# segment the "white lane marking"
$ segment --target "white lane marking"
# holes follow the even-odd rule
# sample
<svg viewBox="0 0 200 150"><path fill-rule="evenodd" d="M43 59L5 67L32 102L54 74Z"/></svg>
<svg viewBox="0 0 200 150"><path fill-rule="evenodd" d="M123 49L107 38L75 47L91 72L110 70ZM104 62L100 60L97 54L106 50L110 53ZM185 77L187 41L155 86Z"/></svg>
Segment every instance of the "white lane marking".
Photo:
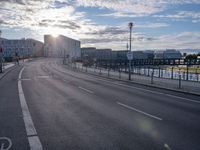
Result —
<svg viewBox="0 0 200 150"><path fill-rule="evenodd" d="M26 131L28 138L29 142L30 149L33 150L37 150L38 146L39 147L41 148L40 150L42 150L42 146L42 145L37 134L36 130L31 117L30 112L28 108L24 94L22 87L22 81L21 83L22 76L22 72L23 72L25 68L23 67L20 72L19 75L18 80L19 78L18 83L18 89L20 102L22 110L23 118L26 130ZM37 143L37 145L36 145L32 143ZM29 139L33 139L31 140L29 140Z"/></svg>
<svg viewBox="0 0 200 150"><path fill-rule="evenodd" d="M6 137L0 137L0 150L9 150L12 146L12 142L10 138ZM7 145L6 147L4 146Z"/></svg>
<svg viewBox="0 0 200 150"><path fill-rule="evenodd" d="M117 104L129 109L133 110L137 112L145 115L152 118L156 119L160 121L164 120L163 119L158 117L145 112L137 109L133 107L127 105L119 102L116 102Z"/></svg>
<svg viewBox="0 0 200 150"><path fill-rule="evenodd" d="M21 79L21 81L28 81L32 80L28 78L25 78Z"/></svg>
<svg viewBox="0 0 200 150"><path fill-rule="evenodd" d="M95 93L94 92L85 88L84 88L80 86L78 88L87 92L91 94Z"/></svg>
<svg viewBox="0 0 200 150"><path fill-rule="evenodd" d="M44 76L37 76L37 78L50 78L50 76L42 75Z"/></svg>
<svg viewBox="0 0 200 150"><path fill-rule="evenodd" d="M160 92L156 91L154 91L150 90L137 87L130 86L118 83L105 80L101 79L97 77L98 80L103 81L109 83L110 83L121 86L130 88L144 91L156 94L163 95L170 97L171 97L184 100L187 101L194 102L195 103L199 103L200 105L200 101L195 100L191 99L178 96L173 95Z"/></svg>
<svg viewBox="0 0 200 150"><path fill-rule="evenodd" d="M37 136L31 136L33 137L28 137L28 140L31 148L32 146L33 149L31 150L43 150L43 148L39 139Z"/></svg>

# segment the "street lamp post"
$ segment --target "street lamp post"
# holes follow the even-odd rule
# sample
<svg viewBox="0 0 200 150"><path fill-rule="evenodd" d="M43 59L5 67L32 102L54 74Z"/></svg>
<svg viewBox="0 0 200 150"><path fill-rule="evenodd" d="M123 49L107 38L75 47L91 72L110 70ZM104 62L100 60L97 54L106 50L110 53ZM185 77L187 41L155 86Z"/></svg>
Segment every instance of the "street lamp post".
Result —
<svg viewBox="0 0 200 150"><path fill-rule="evenodd" d="M0 40L0 73L4 72L3 71L3 64L2 60L3 56L3 49L1 45L2 41ZM1 35L2 31L0 29L0 39L1 39Z"/></svg>
<svg viewBox="0 0 200 150"><path fill-rule="evenodd" d="M131 43L132 35L132 31L133 23L131 21L128 25L130 30L130 42L129 40L130 43L129 45L130 51L131 54ZM129 80L131 80L131 59L129 59Z"/></svg>

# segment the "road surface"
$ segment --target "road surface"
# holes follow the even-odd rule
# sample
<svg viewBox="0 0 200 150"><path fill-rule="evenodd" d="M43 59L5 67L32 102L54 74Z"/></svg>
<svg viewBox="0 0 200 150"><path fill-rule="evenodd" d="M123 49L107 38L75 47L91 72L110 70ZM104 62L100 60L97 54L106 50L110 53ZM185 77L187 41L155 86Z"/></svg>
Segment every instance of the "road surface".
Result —
<svg viewBox="0 0 200 150"><path fill-rule="evenodd" d="M18 150L34 150L38 149L45 150L199 150L200 146L199 142L200 138L200 98L196 96L158 89L135 84L130 84L86 74L76 71L71 70L61 64L62 60L56 59L38 59L27 63L23 66L19 66L0 80L0 149L5 149L10 145L9 149Z"/></svg>

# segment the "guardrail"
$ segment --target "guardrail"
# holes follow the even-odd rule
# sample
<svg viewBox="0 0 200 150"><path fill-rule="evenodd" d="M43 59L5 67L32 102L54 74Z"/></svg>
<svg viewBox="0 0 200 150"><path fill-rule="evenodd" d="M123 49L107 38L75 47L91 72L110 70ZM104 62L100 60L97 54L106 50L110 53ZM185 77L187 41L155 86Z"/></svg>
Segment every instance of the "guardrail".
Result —
<svg viewBox="0 0 200 150"><path fill-rule="evenodd" d="M198 79L199 78L199 74L197 78L195 75L195 79L197 79L192 81L194 82L188 81L186 81L184 76L181 74L175 71L173 71L173 75L174 77L172 78L169 76L169 78L163 78L165 74L160 72L160 76L158 70L154 68L144 71L144 69L142 74L142 72L137 70L138 68L133 69L132 67L131 73L132 79L131 77L132 82L145 84L146 85L154 85L154 86L176 89L181 89L181 91L190 91L194 93L199 93L200 91L200 83ZM90 66L92 67L84 66L80 63L73 63L75 64L70 64L69 63L68 68L73 70L75 71L79 71L92 74L99 76L116 79L128 81L128 70L126 71L122 69L115 70L110 68L105 68ZM171 73L167 75L169 75L171 75L172 73ZM190 77L189 75L189 79L191 79Z"/></svg>

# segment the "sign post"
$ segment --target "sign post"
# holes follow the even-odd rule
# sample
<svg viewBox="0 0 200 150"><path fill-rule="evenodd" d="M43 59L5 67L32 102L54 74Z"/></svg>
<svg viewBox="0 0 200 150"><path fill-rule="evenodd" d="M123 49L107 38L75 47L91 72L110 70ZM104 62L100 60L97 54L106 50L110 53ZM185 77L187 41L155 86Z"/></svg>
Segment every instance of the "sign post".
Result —
<svg viewBox="0 0 200 150"><path fill-rule="evenodd" d="M133 54L130 50L128 53L127 51L127 58L129 61L129 80L131 80L131 62L133 59Z"/></svg>
<svg viewBox="0 0 200 150"><path fill-rule="evenodd" d="M0 73L4 72L3 71L3 64L2 60L3 54L3 50L0 46Z"/></svg>

